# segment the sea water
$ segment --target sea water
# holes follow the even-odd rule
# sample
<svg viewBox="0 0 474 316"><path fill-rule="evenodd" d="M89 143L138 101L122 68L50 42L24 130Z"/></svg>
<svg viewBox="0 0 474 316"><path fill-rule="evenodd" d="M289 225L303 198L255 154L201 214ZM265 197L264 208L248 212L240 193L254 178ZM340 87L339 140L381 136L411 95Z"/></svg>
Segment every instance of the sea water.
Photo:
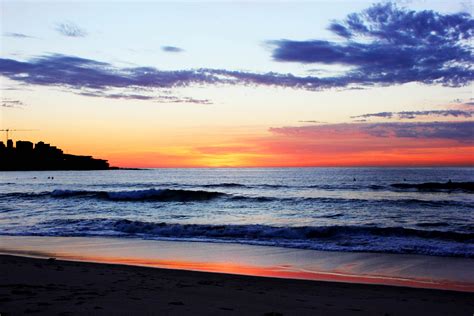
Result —
<svg viewBox="0 0 474 316"><path fill-rule="evenodd" d="M161 240L233 243L348 252L370 252L416 254L474 258L474 193L471 185L453 188L445 183L474 182L474 168L469 168L201 168L197 169L164 169L85 171L0 172L0 234L19 236L94 236Z"/></svg>

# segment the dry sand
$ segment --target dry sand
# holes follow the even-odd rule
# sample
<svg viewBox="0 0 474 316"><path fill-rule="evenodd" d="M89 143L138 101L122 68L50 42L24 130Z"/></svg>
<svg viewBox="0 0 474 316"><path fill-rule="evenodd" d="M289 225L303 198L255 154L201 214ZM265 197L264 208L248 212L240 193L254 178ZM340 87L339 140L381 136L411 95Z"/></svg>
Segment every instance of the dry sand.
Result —
<svg viewBox="0 0 474 316"><path fill-rule="evenodd" d="M141 267L30 258L2 255L0 259L0 315L34 314L39 315L76 315L80 314L149 315L347 315L472 315L474 311L474 293L386 286L269 278Z"/></svg>

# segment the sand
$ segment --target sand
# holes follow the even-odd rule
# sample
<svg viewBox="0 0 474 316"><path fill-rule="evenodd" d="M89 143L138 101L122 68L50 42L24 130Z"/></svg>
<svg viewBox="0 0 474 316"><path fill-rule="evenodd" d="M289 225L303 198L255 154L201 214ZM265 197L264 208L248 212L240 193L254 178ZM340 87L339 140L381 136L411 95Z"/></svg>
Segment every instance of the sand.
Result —
<svg viewBox="0 0 474 316"><path fill-rule="evenodd" d="M439 257L419 255L352 252L335 252L236 244L153 240L144 240L133 238L69 237L19 236L0 236L0 254L4 254L47 258L51 257L66 260L129 265L197 271L310 280L352 283L364 283L474 292L474 258Z"/></svg>
<svg viewBox="0 0 474 316"><path fill-rule="evenodd" d="M96 314L137 315L141 314L158 315L338 315L345 314L368 315L471 315L474 311L474 293L377 285L356 284L260 277L119 265L43 259L0 255L0 315L34 314L39 315L73 315Z"/></svg>

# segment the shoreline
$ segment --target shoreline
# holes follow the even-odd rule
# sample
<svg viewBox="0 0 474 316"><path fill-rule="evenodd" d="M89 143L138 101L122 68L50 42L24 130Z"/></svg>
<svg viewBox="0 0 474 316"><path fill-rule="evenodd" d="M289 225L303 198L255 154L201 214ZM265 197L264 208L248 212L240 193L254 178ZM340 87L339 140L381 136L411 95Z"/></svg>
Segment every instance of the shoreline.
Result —
<svg viewBox="0 0 474 316"><path fill-rule="evenodd" d="M0 312L5 315L31 313L41 315L62 314L66 315L93 314L108 314L125 315L129 314L192 315L337 315L343 314L370 315L469 315L474 308L473 293L390 286L273 278L229 274L153 268L113 264L67 261L52 259L39 259L7 255L0 255L0 265L3 271L9 271L0 275Z"/></svg>
<svg viewBox="0 0 474 316"><path fill-rule="evenodd" d="M462 258L349 252L333 252L250 245L194 242L145 240L128 238L71 237L0 236L0 254L25 256L37 258L53 258L78 262L90 262L182 270L276 278L363 284L375 284L404 287L436 289L469 292L474 292L474 259Z"/></svg>

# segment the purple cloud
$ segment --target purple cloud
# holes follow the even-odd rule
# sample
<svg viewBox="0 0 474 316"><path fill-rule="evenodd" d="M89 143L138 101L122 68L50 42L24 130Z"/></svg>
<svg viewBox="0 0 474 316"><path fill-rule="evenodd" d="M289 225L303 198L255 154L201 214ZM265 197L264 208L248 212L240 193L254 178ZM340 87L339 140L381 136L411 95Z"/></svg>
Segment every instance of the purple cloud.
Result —
<svg viewBox="0 0 474 316"><path fill-rule="evenodd" d="M411 111L391 112L387 112L371 113L355 116L351 116L351 118L369 118L373 117L386 118L390 119L396 117L399 119L414 119L419 116L435 116L448 117L448 116L469 118L473 116L474 111L456 110L427 110L425 111Z"/></svg>
<svg viewBox="0 0 474 316"><path fill-rule="evenodd" d="M53 54L43 56L26 61L19 61L11 59L0 59L0 74L12 80L34 85L53 86L59 86L67 89L78 90L104 90L112 88L139 88L152 89L186 87L192 85L213 85L217 84L242 85L257 85L287 87L311 90L318 90L336 85L331 79L321 79L314 77L298 77L290 74L266 73L255 73L217 69L209 69L205 68L186 70L165 71L150 67L140 67L118 68L108 63L66 55Z"/></svg>
<svg viewBox="0 0 474 316"><path fill-rule="evenodd" d="M270 128L271 132L284 135L311 138L313 137L318 138L325 136L338 135L351 135L364 134L370 136L381 138L394 137L400 138L433 139L445 139L454 140L463 143L474 143L474 121L464 121L460 122L407 122L385 123L354 123L332 124L305 126Z"/></svg>
<svg viewBox="0 0 474 316"><path fill-rule="evenodd" d="M472 81L474 73L471 66L474 60L469 42L474 38L474 21L469 13L442 14L432 11L411 11L399 8L392 3L374 5L363 12L350 14L343 22L335 21L327 29L342 38L342 42L318 40L295 41L287 39L269 42L274 45L273 56L274 60L282 62L317 63L331 65L346 65L352 67L345 75L332 78L344 86L349 84L362 85L387 85L417 82L428 84L438 83L443 85L456 87L465 85Z"/></svg>
<svg viewBox="0 0 474 316"><path fill-rule="evenodd" d="M448 139L471 143L474 142L473 136L474 134L474 121L465 121L461 122L434 122L384 123L380 123L368 124L361 129L370 135L378 137L383 137L392 136L404 138L427 138Z"/></svg>

